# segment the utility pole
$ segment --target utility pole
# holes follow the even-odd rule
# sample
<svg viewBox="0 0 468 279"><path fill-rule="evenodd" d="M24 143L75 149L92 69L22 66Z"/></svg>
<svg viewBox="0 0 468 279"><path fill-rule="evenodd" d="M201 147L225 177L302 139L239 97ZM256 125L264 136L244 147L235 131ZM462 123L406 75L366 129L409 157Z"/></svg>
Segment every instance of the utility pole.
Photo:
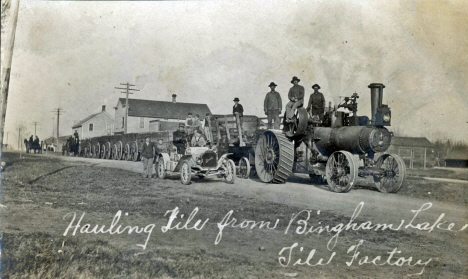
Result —
<svg viewBox="0 0 468 279"><path fill-rule="evenodd" d="M22 150L21 146L22 148L21 143L21 127L19 127L18 130L18 150L20 151Z"/></svg>
<svg viewBox="0 0 468 279"><path fill-rule="evenodd" d="M11 6L8 8L3 6L4 2L2 1L2 17L6 22L8 17L9 19L7 24L7 28L5 28L4 22L2 22L2 31L6 29L9 33L5 34L6 42L2 42L5 47L4 50L2 46L2 53L5 53L4 57L2 57L1 66L1 91L0 106L1 110L0 131L0 155L1 157L3 146L3 142L5 122L10 78L12 60L14 45L18 14L19 6L19 0L11 0ZM10 14L10 16L6 15Z"/></svg>
<svg viewBox="0 0 468 279"><path fill-rule="evenodd" d="M65 112L62 110L64 109L58 108L57 109L53 109L55 110L53 111L52 112L56 113L57 117L57 127L56 131L57 139L57 148L58 150L59 138L59 120L61 113Z"/></svg>
<svg viewBox="0 0 468 279"><path fill-rule="evenodd" d="M126 94L126 112L124 118L124 134L126 134L127 133L128 113L129 108L128 99L129 94L134 94L129 92L130 91L141 91L137 89L130 89L130 86L134 86L136 85L132 85L127 82L128 83L123 84L122 82L120 85L126 85L126 88L121 88L115 87L117 89L127 90L123 92L120 92Z"/></svg>
<svg viewBox="0 0 468 279"><path fill-rule="evenodd" d="M34 136L36 136L36 126L40 123L38 122L34 122L31 124L35 126L35 129Z"/></svg>

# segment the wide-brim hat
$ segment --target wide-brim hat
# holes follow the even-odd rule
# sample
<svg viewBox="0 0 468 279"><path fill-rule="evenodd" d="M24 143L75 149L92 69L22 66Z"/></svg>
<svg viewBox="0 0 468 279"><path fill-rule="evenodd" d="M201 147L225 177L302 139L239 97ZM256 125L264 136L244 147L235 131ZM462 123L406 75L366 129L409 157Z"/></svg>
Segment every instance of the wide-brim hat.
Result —
<svg viewBox="0 0 468 279"><path fill-rule="evenodd" d="M300 78L299 80L296 76L294 76L291 81L291 83L295 83L293 82L296 81L300 82Z"/></svg>
<svg viewBox="0 0 468 279"><path fill-rule="evenodd" d="M312 86L313 90L316 86L319 90L320 89L322 88L317 84L315 84Z"/></svg>
<svg viewBox="0 0 468 279"><path fill-rule="evenodd" d="M271 82L268 87L274 86L278 86L273 82Z"/></svg>
<svg viewBox="0 0 468 279"><path fill-rule="evenodd" d="M236 101L240 102L238 101L240 101L238 97L235 97L233 101L235 102Z"/></svg>

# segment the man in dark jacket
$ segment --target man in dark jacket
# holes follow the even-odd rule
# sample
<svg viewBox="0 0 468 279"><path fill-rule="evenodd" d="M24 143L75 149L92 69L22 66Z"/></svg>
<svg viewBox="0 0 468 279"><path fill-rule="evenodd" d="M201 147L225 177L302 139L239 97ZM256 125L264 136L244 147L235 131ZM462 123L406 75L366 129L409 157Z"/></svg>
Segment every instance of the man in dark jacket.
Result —
<svg viewBox="0 0 468 279"><path fill-rule="evenodd" d="M242 127L243 119L243 111L244 113L243 106L238 102L240 101L239 98L235 97L233 101L235 102L235 105L233 107L233 114L234 116L238 115L239 117L240 122L240 126Z"/></svg>
<svg viewBox="0 0 468 279"><path fill-rule="evenodd" d="M304 87L298 84L301 80L294 76L291 82L292 84L293 82L293 87L289 90L288 97L290 101L286 106L286 122L290 122L293 120L291 120L297 108L302 107L304 102Z"/></svg>
<svg viewBox="0 0 468 279"><path fill-rule="evenodd" d="M325 107L325 99L322 93L318 91L321 87L317 84L315 84L311 87L314 89L314 93L310 94L309 102L307 107L307 111L311 111L311 115L313 116L317 115L321 120L323 118Z"/></svg>
<svg viewBox="0 0 468 279"><path fill-rule="evenodd" d="M144 177L149 178L147 177L152 178L153 161L154 153L153 148L158 155L159 151L155 143L151 142L150 141L150 137L146 137L146 140L142 147L140 154L141 160L143 164L144 172Z"/></svg>
<svg viewBox="0 0 468 279"><path fill-rule="evenodd" d="M218 157L222 156L224 154L228 153L229 146L229 142L225 133L223 133L222 136L223 137L219 140L217 150L218 148Z"/></svg>
<svg viewBox="0 0 468 279"><path fill-rule="evenodd" d="M264 103L264 111L267 116L268 122L268 129L271 129L273 127L272 123L274 120L274 129L279 129L280 125L279 114L281 114L282 105L282 101L281 97L279 93L275 91L275 89L277 85L273 82L271 82L269 86L271 90L272 91L268 92L265 98Z"/></svg>
<svg viewBox="0 0 468 279"><path fill-rule="evenodd" d="M185 146L187 139L187 134L185 131L185 125L182 123L180 123L179 126L179 130L173 132L173 144L177 149L177 153L180 154L185 155Z"/></svg>

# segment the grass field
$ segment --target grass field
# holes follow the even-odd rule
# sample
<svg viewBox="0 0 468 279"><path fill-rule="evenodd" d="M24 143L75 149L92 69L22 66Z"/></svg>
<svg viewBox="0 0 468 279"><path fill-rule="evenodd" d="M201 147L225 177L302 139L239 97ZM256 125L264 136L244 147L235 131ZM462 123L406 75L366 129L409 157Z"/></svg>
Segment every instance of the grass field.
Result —
<svg viewBox="0 0 468 279"><path fill-rule="evenodd" d="M219 183L219 192L200 193L174 179L145 179L139 174L116 169L98 167L92 164L63 161L58 158L30 156L20 160L17 153L5 153L4 158L9 164L2 175L1 196L1 246L1 268L2 278L284 278L292 277L299 278L404 278L409 274L421 272L422 267L358 265L355 261L350 267L345 264L351 259L348 249L364 238L361 255L386 258L395 247L402 251L400 255L425 260L432 258L425 268L422 278L467 278L466 245L460 245L456 239L440 239L402 231L385 233L373 231L362 232L346 231L341 234L333 251L337 253L330 264L316 267L304 265L282 267L278 260L281 249L297 242L298 246L292 256L293 262L300 257L305 261L310 250L317 249L311 263L316 263L320 257L326 262L332 253L326 248L332 233L301 235L293 233L298 227L297 223L292 225L288 234L284 233L291 215L305 209L286 205L265 202L224 192L222 182L208 181L204 183ZM144 227L151 224L155 225L145 250L139 247L148 238L146 233L98 234L88 234L80 233L63 235L71 220L69 213L75 212L78 218L84 213L82 224L103 225L109 227L118 210L122 212L119 225ZM402 190L401 195L421 195L432 190L431 197L445 201L459 197L457 202L466 203L466 188L444 190L441 186L410 178L409 187ZM222 238L218 245L213 244L219 232L218 224L231 209L233 217L239 220L272 221L279 220L275 229L261 228L224 228ZM181 227L195 208L199 209L188 227L193 226L197 220L208 221L202 230L173 229L163 233L160 229L168 223L169 216L164 213L177 207L183 216L179 216L174 222L182 221ZM321 222L329 224L346 223L350 219L324 210L314 217L313 225ZM301 253L298 247L305 247Z"/></svg>

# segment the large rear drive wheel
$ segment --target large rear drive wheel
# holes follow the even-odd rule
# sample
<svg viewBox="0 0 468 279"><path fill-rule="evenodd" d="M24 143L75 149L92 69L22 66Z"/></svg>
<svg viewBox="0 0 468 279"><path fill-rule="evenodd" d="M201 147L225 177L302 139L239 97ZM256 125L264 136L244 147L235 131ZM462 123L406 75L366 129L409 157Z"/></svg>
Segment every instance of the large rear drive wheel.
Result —
<svg viewBox="0 0 468 279"><path fill-rule="evenodd" d="M269 130L259 137L255 152L255 166L258 177L264 182L270 183L284 183L292 172L294 156L294 147L293 142L286 138L284 134L279 131Z"/></svg>
<svg viewBox="0 0 468 279"><path fill-rule="evenodd" d="M251 176L250 175L251 168L249 160L245 157L242 157L239 162L238 167L238 173L239 177L246 179L247 179Z"/></svg>
<svg viewBox="0 0 468 279"><path fill-rule="evenodd" d="M187 162L184 162L181 167L180 174L180 179L182 183L182 184L186 185L190 184L191 180L191 168Z"/></svg>
<svg viewBox="0 0 468 279"><path fill-rule="evenodd" d="M226 173L224 178L226 183L233 184L235 180L236 174L236 169L234 161L230 159L229 159L224 162Z"/></svg>
<svg viewBox="0 0 468 279"><path fill-rule="evenodd" d="M404 162L401 157L395 154L384 154L376 160L375 166L383 169L383 175L374 175L374 183L377 189L382 192L387 193L395 193L399 191L405 178L406 174L406 166Z"/></svg>
<svg viewBox="0 0 468 279"><path fill-rule="evenodd" d="M342 192L347 192L351 190L354 186L358 175L358 169L359 165L350 152L344 151L337 151L332 154L329 158L327 162L326 169L326 177L329 187L334 191L339 193Z"/></svg>

